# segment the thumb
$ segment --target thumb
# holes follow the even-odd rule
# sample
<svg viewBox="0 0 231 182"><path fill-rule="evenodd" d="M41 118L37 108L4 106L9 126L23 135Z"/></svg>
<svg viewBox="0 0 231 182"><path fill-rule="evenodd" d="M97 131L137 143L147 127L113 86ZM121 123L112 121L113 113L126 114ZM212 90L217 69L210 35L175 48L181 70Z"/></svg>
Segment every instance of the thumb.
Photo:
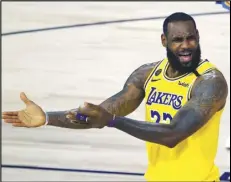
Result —
<svg viewBox="0 0 231 182"><path fill-rule="evenodd" d="M91 103L84 102L84 106L88 107L92 109L98 109L98 106Z"/></svg>
<svg viewBox="0 0 231 182"><path fill-rule="evenodd" d="M27 97L24 92L21 92L20 95L21 100L27 105L34 103L33 102L27 98Z"/></svg>

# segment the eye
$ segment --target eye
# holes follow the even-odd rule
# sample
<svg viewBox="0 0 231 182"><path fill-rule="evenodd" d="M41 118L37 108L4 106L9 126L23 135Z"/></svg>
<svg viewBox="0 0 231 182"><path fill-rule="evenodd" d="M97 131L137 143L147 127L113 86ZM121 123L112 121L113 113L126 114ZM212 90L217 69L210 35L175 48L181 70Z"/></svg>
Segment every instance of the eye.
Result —
<svg viewBox="0 0 231 182"><path fill-rule="evenodd" d="M172 41L175 42L182 42L183 40L183 38L179 37L175 37L175 39L174 37Z"/></svg>
<svg viewBox="0 0 231 182"><path fill-rule="evenodd" d="M187 39L189 41L197 39L196 38L196 37L192 35L193 36L188 36Z"/></svg>

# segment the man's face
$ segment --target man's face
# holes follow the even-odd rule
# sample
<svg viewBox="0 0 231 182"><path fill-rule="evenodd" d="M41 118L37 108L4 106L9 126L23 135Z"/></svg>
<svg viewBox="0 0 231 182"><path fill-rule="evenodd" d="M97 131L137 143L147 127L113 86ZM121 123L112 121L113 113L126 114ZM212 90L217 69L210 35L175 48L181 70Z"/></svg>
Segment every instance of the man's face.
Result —
<svg viewBox="0 0 231 182"><path fill-rule="evenodd" d="M172 22L168 24L168 33L166 37L166 42L167 42L166 46L167 50L167 56L172 67L182 72L191 72L196 69L200 61L201 53L199 42L199 36L197 31L192 21L180 21L176 22Z"/></svg>

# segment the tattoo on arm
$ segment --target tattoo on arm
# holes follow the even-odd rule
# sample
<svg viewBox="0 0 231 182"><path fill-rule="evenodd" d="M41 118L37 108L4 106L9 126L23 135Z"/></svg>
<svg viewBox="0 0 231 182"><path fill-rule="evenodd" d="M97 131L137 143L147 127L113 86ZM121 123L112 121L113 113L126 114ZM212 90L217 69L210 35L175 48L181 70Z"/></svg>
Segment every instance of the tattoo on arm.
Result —
<svg viewBox="0 0 231 182"><path fill-rule="evenodd" d="M64 111L60 111L58 112L49 112L47 113L49 117L48 125L53 126L61 127L65 128L78 129L87 129L92 128L88 125L86 124L72 123L69 119L66 118L66 113L68 112Z"/></svg>
<svg viewBox="0 0 231 182"><path fill-rule="evenodd" d="M221 73L216 70L214 70L201 76L196 82L194 87L192 91L192 97L188 103L180 110L173 119L173 121L176 125L175 130L180 141L191 135L207 123L215 113L222 109L225 105L228 92L227 82Z"/></svg>
<svg viewBox="0 0 231 182"><path fill-rule="evenodd" d="M147 64L143 65L137 69L130 75L125 84L123 88L120 92L109 98L99 105L102 107L112 114L114 114L117 116L125 116L129 114L135 110L141 103L145 95L145 93L143 87L146 80L148 76L154 67L157 63L149 63L151 64Z"/></svg>
<svg viewBox="0 0 231 182"><path fill-rule="evenodd" d="M227 88L227 84L222 74L217 71L212 71L202 76L202 77L197 80L193 89L192 93L192 97L188 103L183 106L173 118L170 125L166 124L159 124L133 120L123 117L117 117L115 127L116 128L129 134L133 136L143 140L160 144L170 147L173 147L180 142L186 138L191 135L208 122L211 117L219 110L224 107L228 92Z"/></svg>
<svg viewBox="0 0 231 182"><path fill-rule="evenodd" d="M205 120L209 118L216 112L224 106L227 97L228 91L227 83L225 79L221 73L217 71L212 71L202 76L204 77L198 79L192 91L192 98L193 106L196 106L200 108L199 110L204 119Z"/></svg>
<svg viewBox="0 0 231 182"><path fill-rule="evenodd" d="M109 98L100 104L100 106L107 110L109 112L118 116L123 116L127 115L133 111L139 106L143 99L145 94L143 89L144 81L145 83L147 77L155 65L157 63L149 63L151 64L146 64L142 66L137 69L130 75L125 84L123 88L120 92ZM86 129L91 128L89 125L85 124L72 123L69 119L66 118L66 111L61 111L59 112L50 112L48 113L49 117L49 120L48 125L62 127L66 128L81 129Z"/></svg>
<svg viewBox="0 0 231 182"><path fill-rule="evenodd" d="M100 104L100 106L107 110L109 113L114 114L118 116L125 116L134 111L141 103L143 99L144 95L143 91L138 89L131 85L132 86L127 86L121 91Z"/></svg>

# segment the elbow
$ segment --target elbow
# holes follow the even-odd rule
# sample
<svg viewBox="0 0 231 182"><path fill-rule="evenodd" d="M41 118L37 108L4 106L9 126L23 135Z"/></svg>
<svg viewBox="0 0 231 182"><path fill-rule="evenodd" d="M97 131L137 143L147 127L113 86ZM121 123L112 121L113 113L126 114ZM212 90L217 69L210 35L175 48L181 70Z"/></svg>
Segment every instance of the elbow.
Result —
<svg viewBox="0 0 231 182"><path fill-rule="evenodd" d="M165 141L164 145L169 148L175 148L181 141L182 140L178 140L178 139L174 137L174 139L172 136L171 138L166 141Z"/></svg>
<svg viewBox="0 0 231 182"><path fill-rule="evenodd" d="M174 148L185 139L187 138L186 136L188 135L184 133L179 131L174 130L169 137L165 138L165 144L166 144L165 146L169 148Z"/></svg>
<svg viewBox="0 0 231 182"><path fill-rule="evenodd" d="M176 142L170 142L172 143L167 143L165 146L169 148L175 148L175 145L176 147L178 143Z"/></svg>

